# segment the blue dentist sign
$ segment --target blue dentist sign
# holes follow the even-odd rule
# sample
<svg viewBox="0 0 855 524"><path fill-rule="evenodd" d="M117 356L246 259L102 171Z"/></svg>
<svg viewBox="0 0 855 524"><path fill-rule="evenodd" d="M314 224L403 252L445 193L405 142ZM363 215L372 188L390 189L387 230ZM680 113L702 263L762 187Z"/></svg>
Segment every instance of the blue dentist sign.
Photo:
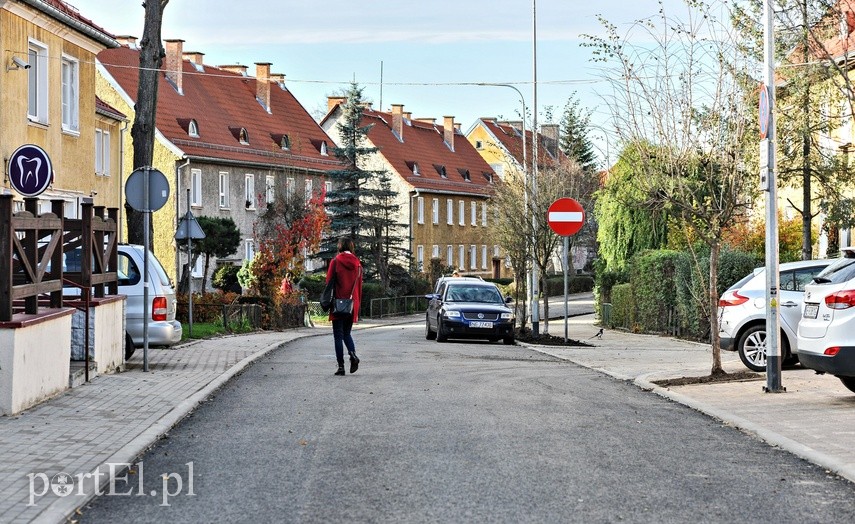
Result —
<svg viewBox="0 0 855 524"><path fill-rule="evenodd" d="M53 172L51 160L46 152L37 145L27 144L16 149L8 161L8 171L11 185L17 192L26 197L34 197L39 195L49 187L53 180Z"/></svg>

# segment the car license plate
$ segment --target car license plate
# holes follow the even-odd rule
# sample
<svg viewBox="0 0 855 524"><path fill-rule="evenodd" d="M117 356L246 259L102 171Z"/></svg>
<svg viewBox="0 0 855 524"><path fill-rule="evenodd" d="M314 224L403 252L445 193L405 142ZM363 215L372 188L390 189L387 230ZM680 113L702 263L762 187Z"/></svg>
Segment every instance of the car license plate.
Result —
<svg viewBox="0 0 855 524"><path fill-rule="evenodd" d="M803 317L813 319L817 318L818 311L819 305L817 304L806 304L804 310Z"/></svg>
<svg viewBox="0 0 855 524"><path fill-rule="evenodd" d="M469 327L472 328L492 328L494 323L490 322L474 321L470 321L469 323Z"/></svg>

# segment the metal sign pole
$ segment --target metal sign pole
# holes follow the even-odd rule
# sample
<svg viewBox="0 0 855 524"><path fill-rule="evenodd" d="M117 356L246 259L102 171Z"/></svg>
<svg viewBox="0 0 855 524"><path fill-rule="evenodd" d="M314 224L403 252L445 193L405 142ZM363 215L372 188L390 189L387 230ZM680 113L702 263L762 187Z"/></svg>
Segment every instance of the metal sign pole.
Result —
<svg viewBox="0 0 855 524"><path fill-rule="evenodd" d="M150 315L149 290L149 280L148 259L150 227L149 221L151 216L149 196L149 180L150 168L146 167L144 170L143 186L144 190L143 202L144 232L143 274L144 278L143 300L143 347L144 363L143 372L149 372L148 357L149 341L148 330L148 326Z"/></svg>
<svg viewBox="0 0 855 524"><path fill-rule="evenodd" d="M192 281L192 241L190 231L190 223L188 219L186 226L188 231L187 238L188 258L187 273L187 286L189 302L188 313L189 337L192 338L193 324L193 304ZM191 189L187 188L187 202L188 218L191 204Z"/></svg>
<svg viewBox="0 0 855 524"><path fill-rule="evenodd" d="M764 0L764 81L767 92L767 113L761 116L761 127L766 129L765 151L761 151L761 155L765 153L768 159L768 168L766 184L766 226L765 241L766 267L766 332L767 384L764 391L777 393L785 391L781 383L781 352L779 331L780 317L778 290L779 285L777 203L775 152L776 137L774 111L775 105L774 51L773 12L772 0Z"/></svg>
<svg viewBox="0 0 855 524"><path fill-rule="evenodd" d="M569 236L564 236L564 343L567 344L568 340L568 303L569 299L568 284L568 275L569 253Z"/></svg>

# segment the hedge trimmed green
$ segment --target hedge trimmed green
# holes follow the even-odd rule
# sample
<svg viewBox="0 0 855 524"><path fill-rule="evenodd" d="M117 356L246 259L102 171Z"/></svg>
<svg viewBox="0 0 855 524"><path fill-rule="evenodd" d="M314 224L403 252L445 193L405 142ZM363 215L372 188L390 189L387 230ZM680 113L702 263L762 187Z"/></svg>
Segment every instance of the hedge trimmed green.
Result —
<svg viewBox="0 0 855 524"><path fill-rule="evenodd" d="M632 329L635 323L635 306L631 284L628 283L624 284L617 284L611 288L611 302L612 306L610 322L610 327L618 327Z"/></svg>

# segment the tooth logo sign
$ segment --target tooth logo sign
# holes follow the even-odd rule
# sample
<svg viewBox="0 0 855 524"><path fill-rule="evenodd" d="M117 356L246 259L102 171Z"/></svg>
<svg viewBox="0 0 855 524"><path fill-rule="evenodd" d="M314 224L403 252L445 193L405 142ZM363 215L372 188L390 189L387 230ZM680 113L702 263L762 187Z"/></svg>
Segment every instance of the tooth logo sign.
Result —
<svg viewBox="0 0 855 524"><path fill-rule="evenodd" d="M26 197L34 197L39 195L47 189L53 181L53 172L51 160L45 151L37 145L28 144L20 147L13 153L8 162L8 171L11 184L17 192Z"/></svg>

